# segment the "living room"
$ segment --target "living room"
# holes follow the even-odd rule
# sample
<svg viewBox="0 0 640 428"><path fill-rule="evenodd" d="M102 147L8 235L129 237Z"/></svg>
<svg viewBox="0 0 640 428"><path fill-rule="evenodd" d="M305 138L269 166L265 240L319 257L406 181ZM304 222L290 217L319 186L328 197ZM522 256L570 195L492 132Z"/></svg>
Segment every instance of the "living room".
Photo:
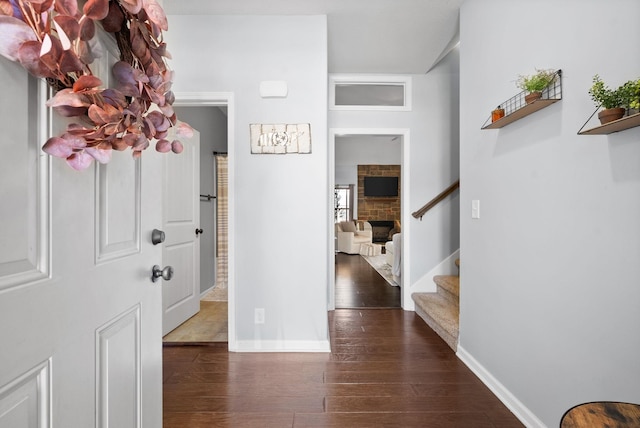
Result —
<svg viewBox="0 0 640 428"><path fill-rule="evenodd" d="M336 236L335 246L336 256L336 308L349 307L400 307L400 290L391 290L401 284L400 252L398 248L395 268L398 275L393 275L394 258L392 236L400 232L401 206L401 171L402 135L351 134L337 136L335 143L335 193L334 204ZM380 280L374 284L370 283L373 276ZM400 247L399 234L395 246Z"/></svg>
<svg viewBox="0 0 640 428"><path fill-rule="evenodd" d="M388 233L394 226L394 222L400 222L401 216L401 149L402 135L368 135L343 135L336 138L335 171L335 186L350 189L353 206L341 210L335 221L356 220L367 221L373 226L373 242L386 242Z"/></svg>

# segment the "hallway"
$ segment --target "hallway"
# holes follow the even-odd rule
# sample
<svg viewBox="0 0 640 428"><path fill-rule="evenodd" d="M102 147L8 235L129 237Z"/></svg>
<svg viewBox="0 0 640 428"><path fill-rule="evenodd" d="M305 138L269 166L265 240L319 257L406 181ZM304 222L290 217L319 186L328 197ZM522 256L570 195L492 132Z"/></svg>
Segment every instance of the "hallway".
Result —
<svg viewBox="0 0 640 428"><path fill-rule="evenodd" d="M362 427L385 426L420 427L518 427L522 425L473 373L460 361L444 342L414 313L396 309L361 310L357 309L342 309L330 312L331 353L228 353L225 344L213 344L209 346L173 346L164 348L164 428L257 427Z"/></svg>

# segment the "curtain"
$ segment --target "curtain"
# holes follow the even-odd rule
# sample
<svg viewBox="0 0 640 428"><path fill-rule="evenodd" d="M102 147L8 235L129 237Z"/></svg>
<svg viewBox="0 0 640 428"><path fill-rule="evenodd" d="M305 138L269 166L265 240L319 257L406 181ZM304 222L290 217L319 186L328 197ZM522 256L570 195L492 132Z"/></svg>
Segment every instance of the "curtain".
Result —
<svg viewBox="0 0 640 428"><path fill-rule="evenodd" d="M222 154L216 153L214 156L216 175L216 189L217 193L216 204L217 227L216 254L217 258L216 271L216 288L220 290L222 289L226 290L228 283L228 158L227 154Z"/></svg>

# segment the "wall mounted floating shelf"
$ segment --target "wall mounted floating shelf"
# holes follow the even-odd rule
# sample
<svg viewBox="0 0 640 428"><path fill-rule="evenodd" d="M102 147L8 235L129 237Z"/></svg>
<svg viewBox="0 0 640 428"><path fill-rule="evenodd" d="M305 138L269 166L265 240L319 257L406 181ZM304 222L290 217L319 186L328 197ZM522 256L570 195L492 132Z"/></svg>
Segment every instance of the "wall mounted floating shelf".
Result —
<svg viewBox="0 0 640 428"><path fill-rule="evenodd" d="M603 125L599 126L583 131L583 129L586 124L578 131L578 135L606 135L635 127L640 126L640 113L636 113L608 123ZM589 119L591 119L592 115Z"/></svg>
<svg viewBox="0 0 640 428"><path fill-rule="evenodd" d="M481 129L483 130L490 129L498 129L503 127L559 101L562 99L562 69L556 72L557 77L548 87L543 90L541 98L528 104L526 103L525 98L526 92L522 92L507 100L499 105L505 110L505 116L495 121L491 122L491 116L486 120Z"/></svg>
<svg viewBox="0 0 640 428"><path fill-rule="evenodd" d="M482 129L498 129L529 115L550 105L559 101L559 99L541 99L528 104L527 104L502 118L483 127Z"/></svg>

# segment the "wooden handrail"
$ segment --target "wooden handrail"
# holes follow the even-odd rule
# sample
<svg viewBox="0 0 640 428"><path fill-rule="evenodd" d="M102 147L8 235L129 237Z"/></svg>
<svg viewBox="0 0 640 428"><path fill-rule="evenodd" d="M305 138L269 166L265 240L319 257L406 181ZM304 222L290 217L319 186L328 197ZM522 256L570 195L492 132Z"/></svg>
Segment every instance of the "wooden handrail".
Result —
<svg viewBox="0 0 640 428"><path fill-rule="evenodd" d="M412 216L421 220L425 213L435 206L445 198L459 188L460 184L459 180L455 182L442 192L418 210L412 213Z"/></svg>

